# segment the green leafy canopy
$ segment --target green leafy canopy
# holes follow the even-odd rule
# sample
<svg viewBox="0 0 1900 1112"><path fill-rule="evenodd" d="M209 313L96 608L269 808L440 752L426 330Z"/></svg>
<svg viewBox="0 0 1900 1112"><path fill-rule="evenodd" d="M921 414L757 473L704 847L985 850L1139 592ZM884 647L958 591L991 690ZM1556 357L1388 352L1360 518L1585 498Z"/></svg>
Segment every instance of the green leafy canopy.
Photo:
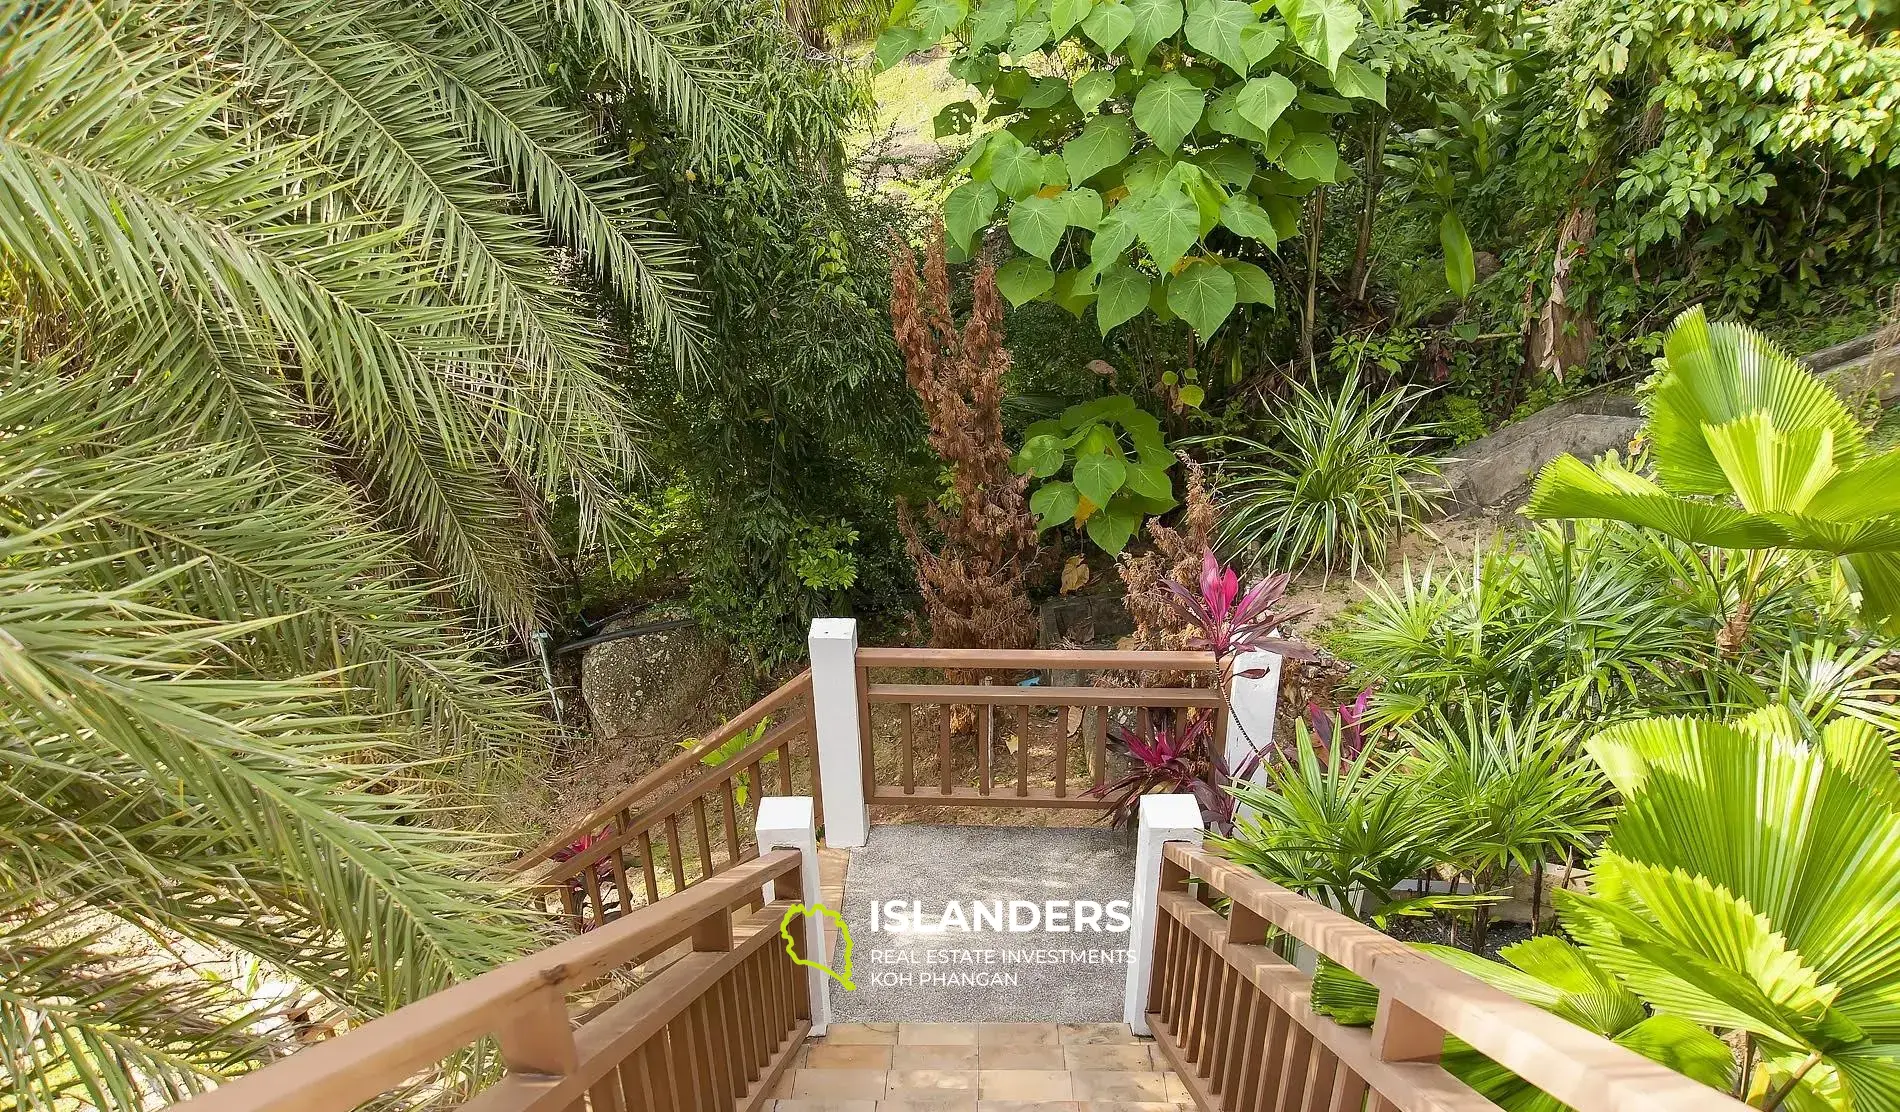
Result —
<svg viewBox="0 0 1900 1112"><path fill-rule="evenodd" d="M1176 461L1162 434L1159 421L1125 395L1112 395L1069 407L1055 419L1036 422L1026 430L1025 442L1012 461L1014 471L1043 480L1029 500L1041 531L1072 524L1080 528L1099 547L1112 554L1120 553L1147 516L1163 513L1177 505L1169 472ZM1103 276L1101 297L1123 299L1133 295L1130 282L1140 287L1139 297L1145 305L1145 279L1126 270ZM1129 311L1127 306L1118 306L1113 312ZM1067 469L1068 479L1058 478Z"/></svg>

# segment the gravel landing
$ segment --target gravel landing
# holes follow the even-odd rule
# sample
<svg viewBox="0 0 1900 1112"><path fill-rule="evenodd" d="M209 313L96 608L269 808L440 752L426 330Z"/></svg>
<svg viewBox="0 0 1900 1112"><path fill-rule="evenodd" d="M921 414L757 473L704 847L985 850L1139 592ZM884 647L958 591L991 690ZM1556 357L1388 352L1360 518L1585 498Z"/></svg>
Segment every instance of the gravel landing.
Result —
<svg viewBox="0 0 1900 1112"><path fill-rule="evenodd" d="M1129 934L1124 922L1133 884L1134 852L1128 833L1104 829L884 825L872 827L867 847L852 850L843 906L854 944L854 992L831 982L832 1017L839 1022L1109 1022L1120 1021ZM974 930L910 930L908 924L891 922L883 905L902 900L904 916L920 902L924 921L936 928L952 903ZM1068 928L1081 900L1103 905L1097 930L1048 929L1046 903L1058 901L1059 927ZM992 907L1001 900L1004 930L977 918L979 903ZM1031 909L1011 901L1036 905L1035 930L1009 930L1008 916L1013 912L1017 926L1029 926ZM879 904L877 929L873 929L873 903Z"/></svg>

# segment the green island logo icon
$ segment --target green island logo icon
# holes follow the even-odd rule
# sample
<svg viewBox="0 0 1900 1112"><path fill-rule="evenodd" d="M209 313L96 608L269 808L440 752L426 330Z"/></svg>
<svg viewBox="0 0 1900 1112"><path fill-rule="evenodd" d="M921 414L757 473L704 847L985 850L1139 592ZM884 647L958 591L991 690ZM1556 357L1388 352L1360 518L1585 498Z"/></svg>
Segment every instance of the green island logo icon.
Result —
<svg viewBox="0 0 1900 1112"><path fill-rule="evenodd" d="M779 926L779 933L788 954L796 965L814 968L836 979L846 991L856 991L850 976L853 970L853 943L850 930L842 915L820 903L810 905L795 903L787 910ZM841 971L820 962L807 960L798 956L791 925L795 919L814 914L821 915L830 919L837 926L842 944L840 959Z"/></svg>

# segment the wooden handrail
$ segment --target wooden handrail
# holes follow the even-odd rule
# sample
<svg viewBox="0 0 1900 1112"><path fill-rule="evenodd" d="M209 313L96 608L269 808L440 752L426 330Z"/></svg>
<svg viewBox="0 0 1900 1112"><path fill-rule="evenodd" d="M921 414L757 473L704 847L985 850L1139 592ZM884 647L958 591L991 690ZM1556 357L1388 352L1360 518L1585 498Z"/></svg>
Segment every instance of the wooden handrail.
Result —
<svg viewBox="0 0 1900 1112"><path fill-rule="evenodd" d="M657 903L640 908L605 925L441 991L330 1040L313 1045L265 1069L240 1077L179 1106L185 1112L345 1112L395 1087L486 1036L501 1037L504 1057L515 1073L569 1074L579 1062L561 998L615 969L644 961L690 937L711 917L720 917L730 937L730 913L734 908L759 901L762 886L798 871L802 859L796 851L772 852ZM520 1035L524 1031L539 1032L548 1042Z"/></svg>
<svg viewBox="0 0 1900 1112"><path fill-rule="evenodd" d="M600 829L621 812L644 802L649 796L697 764L700 760L794 699L810 693L812 673L806 669L691 747L683 750L618 794L512 861L504 868L511 873L519 873L538 866L575 841Z"/></svg>
<svg viewBox="0 0 1900 1112"><path fill-rule="evenodd" d="M1211 652L1195 651L1048 649L1014 650L919 648L909 647L867 647L858 649L857 662L863 668L938 668L954 670L1043 669L1167 671L1213 671L1217 667Z"/></svg>
<svg viewBox="0 0 1900 1112"><path fill-rule="evenodd" d="M1139 688L934 684L869 684L868 697L872 703L948 704L977 705L1027 704L1040 706L1197 707L1218 707L1221 702L1219 692L1204 688Z"/></svg>
<svg viewBox="0 0 1900 1112"><path fill-rule="evenodd" d="M1279 1011L1260 1027L1263 1037L1272 1023L1288 1020L1305 1028L1307 1055L1317 1041L1329 1063L1384 1100L1376 1107L1403 1109L1493 1108L1437 1065L1446 1035L1453 1035L1578 1112L1715 1112L1746 1107L1724 1094L1470 976L1359 922L1188 843L1167 844L1159 911ZM1249 1085L1246 1063L1258 1058L1246 1039L1259 1017L1226 979L1176 955L1156 954L1156 988L1147 1007L1160 1044L1204 1096ZM1364 978L1381 991L1378 1018L1371 1030L1345 1027L1310 1010L1310 978L1266 947L1270 925ZM1230 901L1226 918L1206 906L1216 894ZM1169 1014L1170 1002L1191 1001L1180 1018ZM1197 897L1184 890L1189 877L1205 887ZM1306 1112L1297 1099L1280 1107ZM1246 1032L1238 1016L1247 1009ZM1323 1072L1316 1059L1311 1077ZM1338 1097L1330 1076L1326 1088Z"/></svg>

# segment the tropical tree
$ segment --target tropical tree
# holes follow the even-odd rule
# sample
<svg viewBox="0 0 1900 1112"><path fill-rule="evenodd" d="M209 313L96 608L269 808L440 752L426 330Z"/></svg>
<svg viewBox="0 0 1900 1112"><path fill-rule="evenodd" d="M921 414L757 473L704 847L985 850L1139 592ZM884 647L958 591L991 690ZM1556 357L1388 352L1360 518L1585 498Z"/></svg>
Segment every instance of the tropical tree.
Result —
<svg viewBox="0 0 1900 1112"><path fill-rule="evenodd" d="M1591 892L1557 894L1564 924L1590 957L1661 1012L1747 1036L1750 1100L1767 1109L1892 1109L1900 1105L1900 849L1900 789L1885 736L1867 722L1842 717L1819 727L1784 708L1771 708L1731 723L1695 718L1651 719L1610 728L1586 744L1627 803L1594 865Z"/></svg>
<svg viewBox="0 0 1900 1112"><path fill-rule="evenodd" d="M1891 631L1900 625L1900 450L1873 451L1860 424L1827 384L1758 332L1734 323L1709 324L1699 307L1680 315L1664 340L1664 369L1651 396L1647 429L1654 480L1610 459L1593 469L1573 456L1561 456L1546 467L1535 484L1527 512L1538 518L1604 518L1632 522L1698 547L1755 552L1724 636L1734 645L1746 639L1757 597L1781 564L1773 556L1781 549L1832 555L1858 598L1863 620Z"/></svg>

